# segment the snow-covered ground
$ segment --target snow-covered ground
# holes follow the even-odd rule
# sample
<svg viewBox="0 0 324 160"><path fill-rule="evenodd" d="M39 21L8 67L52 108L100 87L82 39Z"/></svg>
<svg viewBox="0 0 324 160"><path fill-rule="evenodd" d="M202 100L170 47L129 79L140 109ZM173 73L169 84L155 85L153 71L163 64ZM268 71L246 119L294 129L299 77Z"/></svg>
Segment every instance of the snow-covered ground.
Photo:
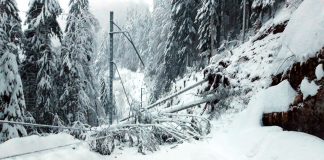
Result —
<svg viewBox="0 0 324 160"><path fill-rule="evenodd" d="M68 147L32 154L11 159L13 160L58 160L86 160L90 159L95 160L107 159L130 160L177 160L181 159L194 160L272 160L306 160L310 159L319 160L324 160L324 142L320 139L303 133L282 131L280 127L254 127L246 126L242 118L254 115L243 113L238 114L225 114L218 120L213 122L213 129L211 134L202 141L194 141L174 146L162 146L159 151L145 155L137 152L137 148L128 148L118 149L109 156L103 156L90 151L88 145L84 143L75 145ZM69 135L63 134L58 134L45 137L34 136L10 140L0 145L0 158L14 154L23 153L56 146L79 142Z"/></svg>
<svg viewBox="0 0 324 160"><path fill-rule="evenodd" d="M73 144L81 142L75 139L70 135L66 134L58 134L56 135L51 135L44 137L36 136L32 136L21 138L12 139L0 145L0 159L5 157L28 152L32 152L38 150L46 149L68 144ZM88 144L82 143L49 151L31 154L9 159L18 160L58 160L56 159L65 160L79 160L100 159L104 159L96 153L90 152Z"/></svg>
<svg viewBox="0 0 324 160"><path fill-rule="evenodd" d="M11 160L54 160L59 159L68 160L91 159L95 160L106 159L135 160L178 160L182 159L195 160L324 160L324 140L304 133L284 131L279 127L263 127L261 123L262 113L286 111L294 99L296 93L286 80L275 86L269 87L271 83L271 76L287 69L294 62L286 58L295 53L295 60L300 61L312 55L323 46L323 32L324 0L305 0L294 13L296 8L285 8L278 12L275 18L271 20L264 27L264 31L271 25L286 21L292 17L284 33L271 34L260 40L252 42L258 34L249 41L229 52L225 52L220 56L213 58L211 68L217 68L220 61L226 62L230 65L221 72L230 78L231 85L243 92L230 100L230 109L220 115L217 120L212 121L212 131L210 135L201 141L192 141L177 145L161 146L159 151L145 155L137 152L137 148L118 148L109 156L103 156L91 151L85 142L71 146L14 158ZM0 145L0 158L21 153L29 152L50 147L81 142L66 134L60 134L43 137L34 136L12 139ZM131 73L126 70L121 70L122 78L125 83L128 94L137 102L140 98L140 89L143 85L144 74L138 73ZM173 92L184 87L184 80L188 86L202 79L202 73L192 73L176 83L173 87ZM182 95L173 103L182 103L189 99L196 99L197 88ZM116 97L121 98L116 100L118 106L127 106L121 87L116 80ZM315 94L316 86L304 79L301 91L310 95ZM323 66L319 66L316 70L317 78L323 78ZM126 116L129 108L125 107L119 110L123 112L122 116ZM305 50L300 43L307 47L307 52L299 52ZM299 30L298 27L313 29ZM315 43L307 43L313 39ZM201 111L201 107L196 110Z"/></svg>

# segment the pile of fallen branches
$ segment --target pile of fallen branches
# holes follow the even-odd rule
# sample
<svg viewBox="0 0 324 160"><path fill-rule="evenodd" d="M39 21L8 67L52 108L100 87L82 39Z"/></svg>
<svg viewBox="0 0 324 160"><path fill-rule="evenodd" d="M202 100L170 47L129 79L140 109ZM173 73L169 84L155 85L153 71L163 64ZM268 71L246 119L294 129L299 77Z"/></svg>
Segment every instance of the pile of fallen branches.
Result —
<svg viewBox="0 0 324 160"><path fill-rule="evenodd" d="M194 139L198 140L204 138L210 131L211 126L209 120L205 118L199 116L189 115L167 114L163 114L154 118L150 124L125 124L112 126L101 130L91 136L92 138L99 137L107 137L96 141L91 144L92 149L97 152L104 155L110 155L114 150L117 147L121 148L125 146L133 147L137 147L139 153L145 154L148 152L153 152L158 150L160 145L165 144L169 144L182 143Z"/></svg>

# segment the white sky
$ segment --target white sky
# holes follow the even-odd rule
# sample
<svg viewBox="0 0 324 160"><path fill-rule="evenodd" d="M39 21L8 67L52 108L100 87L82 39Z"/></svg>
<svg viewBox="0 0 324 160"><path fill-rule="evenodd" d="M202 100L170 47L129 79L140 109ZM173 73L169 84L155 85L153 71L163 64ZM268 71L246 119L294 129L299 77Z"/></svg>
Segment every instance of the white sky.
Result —
<svg viewBox="0 0 324 160"><path fill-rule="evenodd" d="M149 7L151 11L153 8L153 0L89 0L91 12L96 16L100 23L102 28L104 28L108 26L109 16L109 12L114 10L115 14L115 21L119 22L123 22L125 20L127 8L135 4ZM24 22L26 18L25 13L28 9L28 6L29 0L16 0L19 10L21 11L20 14L22 21ZM68 4L70 0L58 0L63 10L63 13L68 13ZM65 25L64 22L65 16L60 16L58 20L59 20L60 24L63 29Z"/></svg>

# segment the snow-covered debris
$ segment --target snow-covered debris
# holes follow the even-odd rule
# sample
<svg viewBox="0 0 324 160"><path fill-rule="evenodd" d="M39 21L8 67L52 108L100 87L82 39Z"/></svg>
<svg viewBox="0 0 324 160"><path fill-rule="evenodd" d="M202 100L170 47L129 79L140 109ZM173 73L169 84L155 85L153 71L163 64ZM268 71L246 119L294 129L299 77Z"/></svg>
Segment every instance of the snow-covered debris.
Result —
<svg viewBox="0 0 324 160"><path fill-rule="evenodd" d="M323 64L319 64L316 68L315 73L317 80L322 80L320 79L324 77L324 73Z"/></svg>
<svg viewBox="0 0 324 160"><path fill-rule="evenodd" d="M315 96L317 94L318 90L320 87L316 85L314 81L310 82L309 82L307 78L305 77L301 83L301 84L300 88L302 93L303 93L303 99L305 99L309 96Z"/></svg>
<svg viewBox="0 0 324 160"><path fill-rule="evenodd" d="M324 0L305 0L294 13L291 18L284 32L282 40L282 48L278 54L278 58L286 58L292 56L296 56L297 61L304 61L313 56L324 46L324 13Z"/></svg>

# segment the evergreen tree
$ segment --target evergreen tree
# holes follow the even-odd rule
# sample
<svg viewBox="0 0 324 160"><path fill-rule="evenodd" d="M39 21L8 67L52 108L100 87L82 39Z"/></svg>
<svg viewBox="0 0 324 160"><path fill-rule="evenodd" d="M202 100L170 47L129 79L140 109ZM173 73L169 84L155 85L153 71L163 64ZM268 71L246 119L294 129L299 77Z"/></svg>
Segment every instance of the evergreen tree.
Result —
<svg viewBox="0 0 324 160"><path fill-rule="evenodd" d="M32 112L38 123L42 123L51 124L56 112L57 112L55 108L57 99L56 94L56 88L54 84L55 76L57 72L56 57L55 53L52 48L52 38L57 37L61 40L62 33L56 18L60 15L62 11L57 0L31 0L29 4L29 9L27 13L27 17L26 24L29 26L25 32L26 40L26 45L25 49L26 59L23 66L25 89L26 93L25 96L29 98L28 103L28 110Z"/></svg>
<svg viewBox="0 0 324 160"><path fill-rule="evenodd" d="M125 28L129 33L135 45L145 64L149 63L149 45L150 39L149 35L151 30L153 27L151 26L152 22L151 14L149 10L146 6L140 5L135 5L130 7L128 11L126 20L125 24ZM116 56L115 59L118 64L133 71L136 71L142 67L142 65L133 47L129 41L128 41L124 35L121 34L116 36L114 43L114 47L116 52L114 52Z"/></svg>
<svg viewBox="0 0 324 160"><path fill-rule="evenodd" d="M158 79L164 83L159 85L158 85L153 96L157 98L162 91L166 91L170 89L171 83L173 81L179 76L182 76L186 70L187 66L193 66L193 62L196 61L198 56L196 48L197 48L197 39L196 41L197 33L197 26L194 22L199 4L196 0L174 0L172 3L172 12L171 16L172 22L171 31L168 37L167 46L165 51L163 67L161 71L158 75Z"/></svg>
<svg viewBox="0 0 324 160"><path fill-rule="evenodd" d="M65 121L70 124L76 121L92 125L97 125L97 115L100 105L97 100L98 94L95 89L94 81L91 64L92 63L91 58L95 49L95 34L98 24L97 20L94 17L89 11L89 4L88 0L70 0L70 10L67 18L66 35L63 42L63 48L62 52L63 64L61 74L66 82L64 88L64 92L61 96L61 103L63 107Z"/></svg>
<svg viewBox="0 0 324 160"><path fill-rule="evenodd" d="M24 121L25 103L21 79L18 70L18 63L17 58L20 50L22 37L21 22L15 0L1 0L0 3L0 120L22 122ZM22 125L4 124L0 124L0 143L12 138L23 136L27 134L25 129Z"/></svg>
<svg viewBox="0 0 324 160"><path fill-rule="evenodd" d="M219 38L215 39L221 35L216 35L217 31L217 29L220 30L220 16L219 12L220 6L219 0L203 0L203 2L202 6L198 11L198 13L196 17L196 21L199 25L198 33L199 37L199 41L198 48L202 53L204 52L208 52L209 58L210 58L212 54L211 52L219 46Z"/></svg>
<svg viewBox="0 0 324 160"><path fill-rule="evenodd" d="M160 85L159 80L157 74L162 72L162 66L164 58L164 52L166 48L167 44L168 35L170 31L171 25L171 1L159 0L154 0L154 9L152 15L152 28L150 31L149 35L150 39L149 44L149 51L147 57L148 67L146 67L145 74L148 76L145 76L145 81L147 85L151 88L149 89L153 91ZM153 99L151 100L154 100L154 96Z"/></svg>

